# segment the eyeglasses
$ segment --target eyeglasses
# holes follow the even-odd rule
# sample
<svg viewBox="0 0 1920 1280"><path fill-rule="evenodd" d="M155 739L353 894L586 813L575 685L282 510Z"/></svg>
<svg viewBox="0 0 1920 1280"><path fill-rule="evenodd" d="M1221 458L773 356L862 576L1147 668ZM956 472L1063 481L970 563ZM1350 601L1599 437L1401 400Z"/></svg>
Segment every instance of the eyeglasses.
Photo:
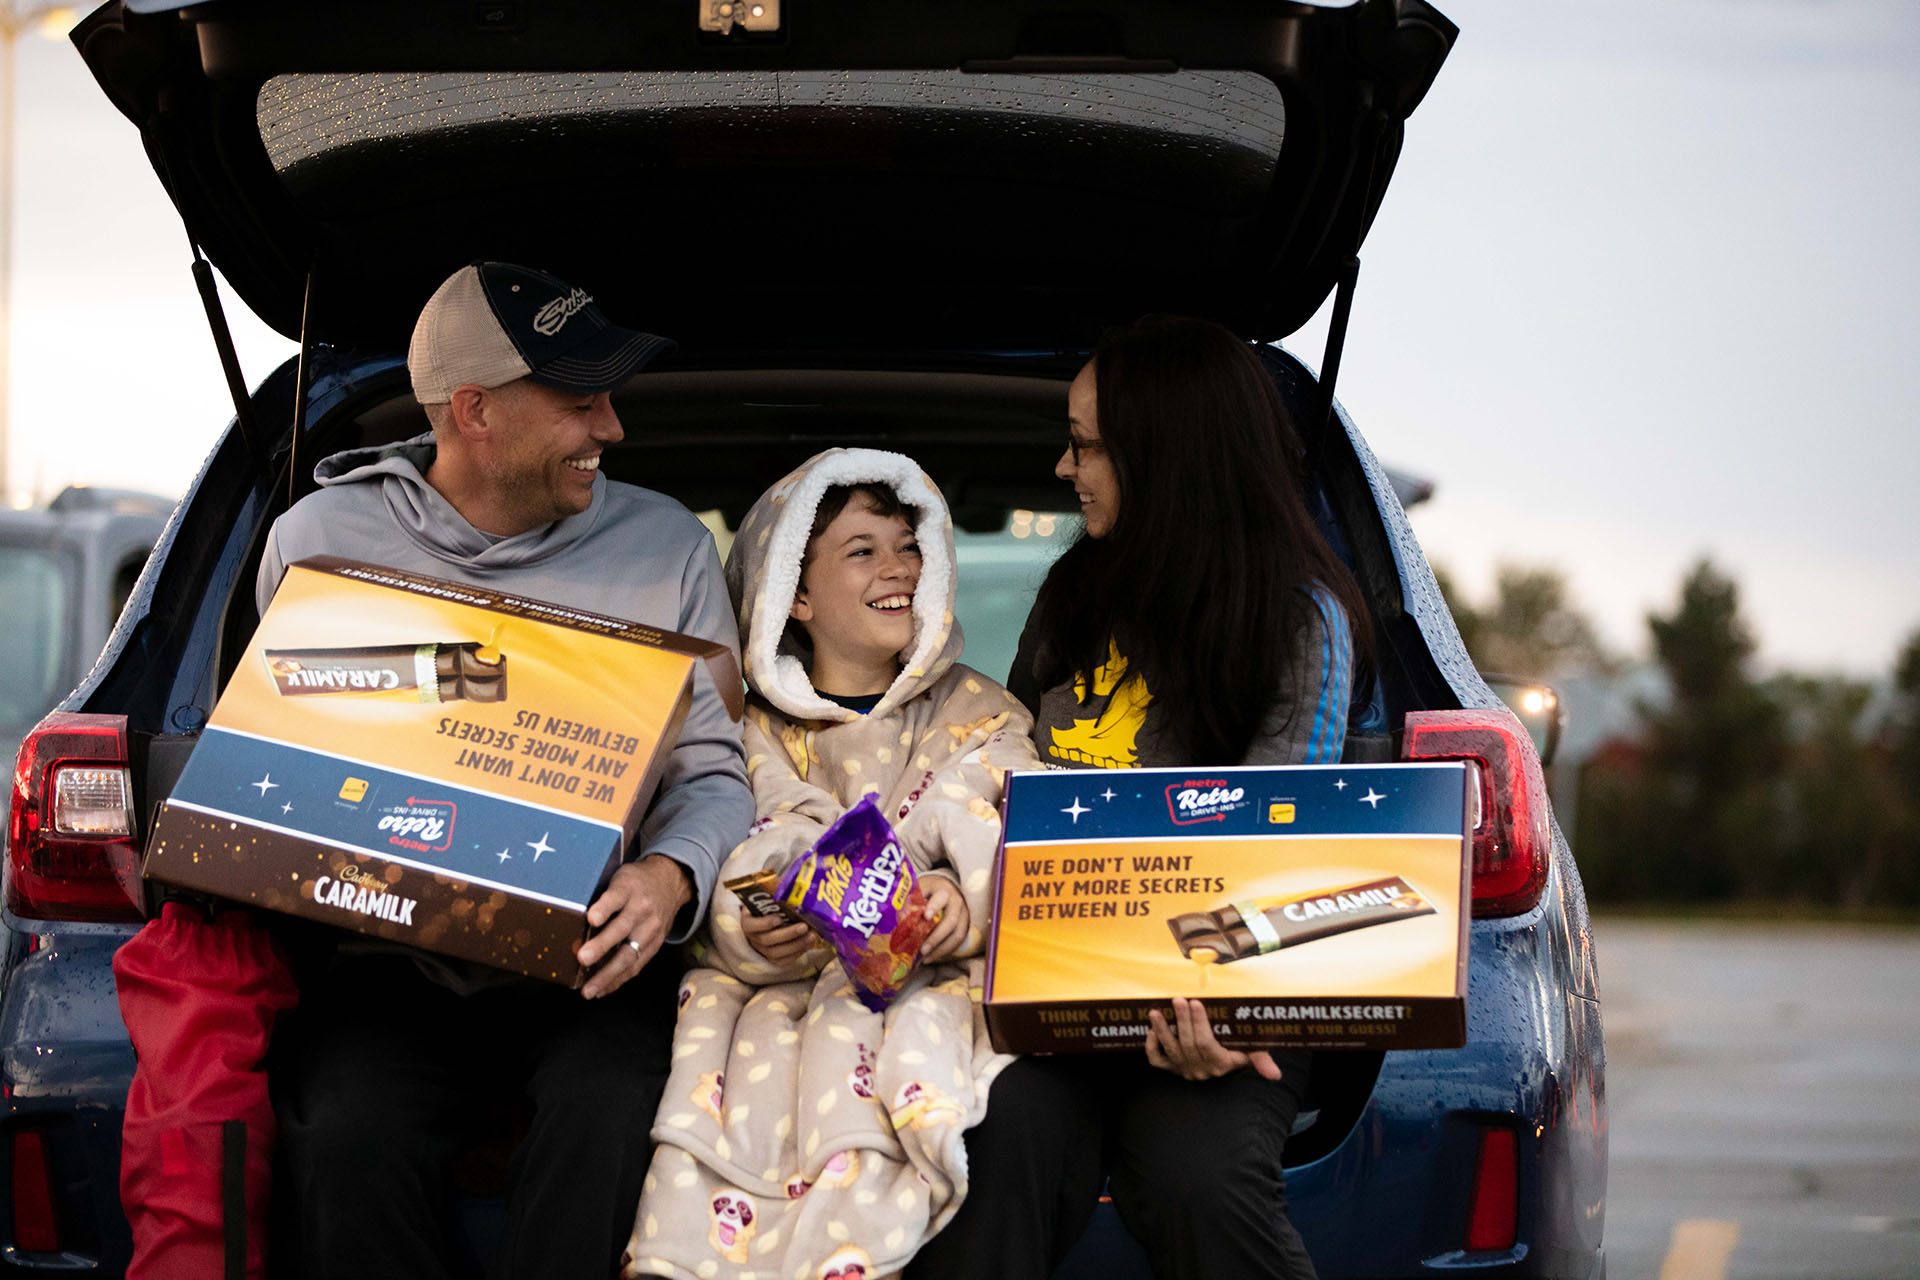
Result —
<svg viewBox="0 0 1920 1280"><path fill-rule="evenodd" d="M1082 464L1083 454L1097 456L1106 453L1106 447L1103 441L1097 439L1091 440L1083 440L1069 433L1067 444L1067 449L1071 456L1076 467Z"/></svg>

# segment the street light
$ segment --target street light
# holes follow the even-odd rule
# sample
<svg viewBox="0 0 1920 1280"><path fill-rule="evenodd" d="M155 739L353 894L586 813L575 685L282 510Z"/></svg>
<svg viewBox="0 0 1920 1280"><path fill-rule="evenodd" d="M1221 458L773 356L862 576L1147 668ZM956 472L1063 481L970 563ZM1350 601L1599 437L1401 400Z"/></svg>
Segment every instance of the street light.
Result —
<svg viewBox="0 0 1920 1280"><path fill-rule="evenodd" d="M11 241L13 202L13 160L14 104L16 75L14 43L18 35L31 30L53 39L63 39L77 20L76 10L62 5L0 1L0 495L8 494L8 456L10 444Z"/></svg>

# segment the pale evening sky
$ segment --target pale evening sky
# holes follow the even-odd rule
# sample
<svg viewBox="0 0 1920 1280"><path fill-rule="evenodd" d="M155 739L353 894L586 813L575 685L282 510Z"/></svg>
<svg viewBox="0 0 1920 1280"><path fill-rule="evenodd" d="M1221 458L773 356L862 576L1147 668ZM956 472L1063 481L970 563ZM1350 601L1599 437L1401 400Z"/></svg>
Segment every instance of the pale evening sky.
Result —
<svg viewBox="0 0 1920 1280"><path fill-rule="evenodd" d="M1684 568L1705 553L1738 579L1767 664L1884 676L1901 641L1920 626L1920 435L1910 421L1920 398L1920 248L1920 10L1900 0L1623 0L1601 7L1556 0L1437 0L1463 34L1433 90L1409 124L1406 149L1364 259L1339 394L1380 456L1438 485L1413 522L1429 554L1478 593L1502 560L1561 567L1613 647L1644 652L1646 611L1670 609ZM11 483L47 494L72 481L181 493L231 412L188 270L189 246L127 122L110 108L68 44L26 37L18 43ZM226 295L244 369L255 382L293 350ZM1317 364L1324 325L1317 321L1292 344Z"/></svg>

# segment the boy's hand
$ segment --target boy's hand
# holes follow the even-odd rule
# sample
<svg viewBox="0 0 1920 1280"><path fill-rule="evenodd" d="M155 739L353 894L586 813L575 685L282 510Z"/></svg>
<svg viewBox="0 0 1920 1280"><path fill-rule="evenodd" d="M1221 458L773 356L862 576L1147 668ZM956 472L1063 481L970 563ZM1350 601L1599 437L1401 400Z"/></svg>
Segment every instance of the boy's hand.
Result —
<svg viewBox="0 0 1920 1280"><path fill-rule="evenodd" d="M924 942L921 951L922 960L929 963L945 960L959 950L968 935L970 923L970 912L958 886L944 875L927 875L922 881L930 912L937 921Z"/></svg>
<svg viewBox="0 0 1920 1280"><path fill-rule="evenodd" d="M789 922L777 915L759 916L743 912L740 918L741 927L750 946L770 963L784 967L798 962L812 946L813 930L803 922Z"/></svg>

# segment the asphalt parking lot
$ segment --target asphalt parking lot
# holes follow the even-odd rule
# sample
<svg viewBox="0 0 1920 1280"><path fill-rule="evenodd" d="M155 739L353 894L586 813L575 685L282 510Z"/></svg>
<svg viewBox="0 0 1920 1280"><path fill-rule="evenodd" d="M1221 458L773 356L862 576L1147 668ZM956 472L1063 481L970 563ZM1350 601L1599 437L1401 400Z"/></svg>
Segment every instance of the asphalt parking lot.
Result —
<svg viewBox="0 0 1920 1280"><path fill-rule="evenodd" d="M1920 1276L1920 928L1739 924L1603 919L1596 923L1609 1063L1610 1169L1606 1243L1612 1280L1892 1280Z"/></svg>

